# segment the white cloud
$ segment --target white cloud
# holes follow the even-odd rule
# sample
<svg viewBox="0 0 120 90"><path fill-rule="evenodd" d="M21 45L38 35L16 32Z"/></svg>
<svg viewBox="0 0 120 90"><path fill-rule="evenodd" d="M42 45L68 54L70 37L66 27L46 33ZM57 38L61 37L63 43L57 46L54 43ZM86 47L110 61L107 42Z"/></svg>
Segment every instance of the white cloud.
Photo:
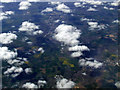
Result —
<svg viewBox="0 0 120 90"><path fill-rule="evenodd" d="M109 10L114 10L114 8L109 8Z"/></svg>
<svg viewBox="0 0 120 90"><path fill-rule="evenodd" d="M27 61L27 58L22 58L22 60Z"/></svg>
<svg viewBox="0 0 120 90"><path fill-rule="evenodd" d="M23 72L23 68L19 67L12 66L12 67L7 69L4 73L6 75L10 75L10 73L12 77L18 77L16 76L20 75L21 72ZM12 75L12 73L13 73L13 74Z"/></svg>
<svg viewBox="0 0 120 90"><path fill-rule="evenodd" d="M78 38L80 37L81 33L82 32L75 27L70 25L68 25L62 24L58 26L55 30L54 38L58 41L66 45L68 45L68 51L72 51L72 52L71 56L74 57L81 57L79 56L83 55L82 51L90 51L90 49L86 46L84 45L78 46L79 44ZM87 66L97 68L101 67L103 64L95 60L91 60L91 58L85 58L87 59L83 59L79 60L79 64L82 66ZM96 28L100 29L104 29L105 26L103 25L98 25L98 23L96 22L88 22L88 25L90 25L90 28L94 29ZM89 19L84 19L87 20ZM59 85L58 87L60 87Z"/></svg>
<svg viewBox="0 0 120 90"><path fill-rule="evenodd" d="M13 15L15 13L12 11L7 11L6 10L5 15Z"/></svg>
<svg viewBox="0 0 120 90"><path fill-rule="evenodd" d="M87 46L83 45L81 46L75 45L77 46L69 47L68 50L71 51L90 51L90 50Z"/></svg>
<svg viewBox="0 0 120 90"><path fill-rule="evenodd" d="M47 12L52 12L54 10L51 8L47 8L41 11L42 13Z"/></svg>
<svg viewBox="0 0 120 90"><path fill-rule="evenodd" d="M65 13L70 13L71 11L69 7L64 4L60 4L55 8L59 11L61 11Z"/></svg>
<svg viewBox="0 0 120 90"><path fill-rule="evenodd" d="M88 28L91 30L95 30L96 29L101 30L107 28L107 25L101 24L99 26L97 22L87 22L90 27Z"/></svg>
<svg viewBox="0 0 120 90"><path fill-rule="evenodd" d="M29 82L28 82L24 84L23 84L22 88L38 88L38 86L33 83Z"/></svg>
<svg viewBox="0 0 120 90"><path fill-rule="evenodd" d="M40 2L42 0L27 0L30 2ZM45 1L47 0L43 0Z"/></svg>
<svg viewBox="0 0 120 90"><path fill-rule="evenodd" d="M81 21L93 21L94 19L82 18L81 17Z"/></svg>
<svg viewBox="0 0 120 90"><path fill-rule="evenodd" d="M8 44L13 42L13 40L17 39L17 36L15 34L11 33L1 33L0 36L0 43L3 44Z"/></svg>
<svg viewBox="0 0 120 90"><path fill-rule="evenodd" d="M74 57L79 57L84 54L80 51L76 51L78 52L74 52L71 54L72 55L70 56L76 58Z"/></svg>
<svg viewBox="0 0 120 90"><path fill-rule="evenodd" d="M115 20L111 23L119 23L119 20Z"/></svg>
<svg viewBox="0 0 120 90"><path fill-rule="evenodd" d="M13 59L15 60L8 60L8 63L12 65L12 64L17 63L19 63L19 60Z"/></svg>
<svg viewBox="0 0 120 90"><path fill-rule="evenodd" d="M88 47L84 45L80 46L76 45L77 46L70 47L69 46L68 51L76 51L72 53L71 56L74 57L81 57L79 56L83 55L82 51L90 51Z"/></svg>
<svg viewBox="0 0 120 90"><path fill-rule="evenodd" d="M105 6L103 8L108 10L109 8Z"/></svg>
<svg viewBox="0 0 120 90"><path fill-rule="evenodd" d="M25 10L29 8L30 5L31 7L31 3L27 1L24 1L20 2L19 6L19 10Z"/></svg>
<svg viewBox="0 0 120 90"><path fill-rule="evenodd" d="M0 5L0 8L4 8L4 6L2 5Z"/></svg>
<svg viewBox="0 0 120 90"><path fill-rule="evenodd" d="M83 5L85 5L85 3L75 2L74 5L76 7L87 7Z"/></svg>
<svg viewBox="0 0 120 90"><path fill-rule="evenodd" d="M12 11L7 11L5 12L0 12L0 21L4 19L8 19L10 15L13 15L15 13Z"/></svg>
<svg viewBox="0 0 120 90"><path fill-rule="evenodd" d="M115 84L116 87L119 88L120 88L120 81L117 81Z"/></svg>
<svg viewBox="0 0 120 90"><path fill-rule="evenodd" d="M25 71L27 74L32 73L32 69L30 68L26 68Z"/></svg>
<svg viewBox="0 0 120 90"><path fill-rule="evenodd" d="M6 69L8 70L4 72L4 74L8 74L13 72L16 68L14 65L13 67Z"/></svg>
<svg viewBox="0 0 120 90"><path fill-rule="evenodd" d="M87 3L94 5L101 5L103 3L100 1L88 0Z"/></svg>
<svg viewBox="0 0 120 90"><path fill-rule="evenodd" d="M81 74L86 76L88 74L85 73L83 73Z"/></svg>
<svg viewBox="0 0 120 90"><path fill-rule="evenodd" d="M109 8L105 6L104 5L104 9L109 10L114 10L114 8Z"/></svg>
<svg viewBox="0 0 120 90"><path fill-rule="evenodd" d="M28 45L32 45L34 43L30 41L27 42Z"/></svg>
<svg viewBox="0 0 120 90"><path fill-rule="evenodd" d="M45 83L46 84L48 83L44 80L38 80L38 88L40 88L44 87Z"/></svg>
<svg viewBox="0 0 120 90"><path fill-rule="evenodd" d="M56 23L60 22L59 18L58 20L53 21Z"/></svg>
<svg viewBox="0 0 120 90"><path fill-rule="evenodd" d="M102 5L102 2L101 1L89 0L77 0L79 1L87 3L93 5Z"/></svg>
<svg viewBox="0 0 120 90"><path fill-rule="evenodd" d="M79 61L79 65L82 66L87 66L96 68L100 68L103 64L95 60L91 61L89 59L89 61L85 59L80 59Z"/></svg>
<svg viewBox="0 0 120 90"><path fill-rule="evenodd" d="M52 0L28 0L26 1L33 2L50 2Z"/></svg>
<svg viewBox="0 0 120 90"><path fill-rule="evenodd" d="M33 23L32 23L28 21L24 21L23 23L22 21L22 24L19 29L19 31L23 31L28 33L29 34L35 35L40 34L44 33L42 32L44 31L38 30L36 29L40 29L39 28L39 27ZM37 30L38 31L34 31L36 30Z"/></svg>
<svg viewBox="0 0 120 90"><path fill-rule="evenodd" d="M94 5L92 6L96 8L97 6L98 5Z"/></svg>
<svg viewBox="0 0 120 90"><path fill-rule="evenodd" d="M89 51L89 48L88 47L84 45L80 46L78 46L79 42L77 39L80 37L81 33L81 31L77 29L77 28L70 25L60 24L62 25L60 25L55 29L55 33L54 38L60 42L66 44L64 45L72 46L68 48L68 51L76 51L72 53L71 56L74 57L81 57L79 56L83 55L82 51Z"/></svg>
<svg viewBox="0 0 120 90"><path fill-rule="evenodd" d="M75 46L73 45L78 45L79 41L77 40L80 36L81 35L80 30L77 29L77 28L70 25L60 24L62 25L60 25L55 29L55 33L54 38L60 42L64 43L66 45Z"/></svg>
<svg viewBox="0 0 120 90"><path fill-rule="evenodd" d="M5 3L16 2L16 0L0 0L0 2Z"/></svg>
<svg viewBox="0 0 120 90"><path fill-rule="evenodd" d="M23 72L23 69L20 67L15 67L17 68L13 71L19 73Z"/></svg>
<svg viewBox="0 0 120 90"><path fill-rule="evenodd" d="M40 51L42 53L44 53L44 49L41 47L37 50Z"/></svg>
<svg viewBox="0 0 120 90"><path fill-rule="evenodd" d="M65 23L65 21L60 22L63 23Z"/></svg>
<svg viewBox="0 0 120 90"><path fill-rule="evenodd" d="M42 34L44 32L41 30L37 30L39 31L34 31L33 34L34 35Z"/></svg>
<svg viewBox="0 0 120 90"><path fill-rule="evenodd" d="M91 28L97 28L98 24L97 22L88 22L88 24L90 27Z"/></svg>
<svg viewBox="0 0 120 90"><path fill-rule="evenodd" d="M16 57L17 56L17 52L12 51L8 50L8 47L0 47L0 60L8 60Z"/></svg>
<svg viewBox="0 0 120 90"><path fill-rule="evenodd" d="M20 28L19 27L19 31L31 31L29 32L36 30L34 29L39 29L39 27L35 25L35 24L28 21L24 21L23 23L22 21L22 24Z"/></svg>
<svg viewBox="0 0 120 90"><path fill-rule="evenodd" d="M28 61L27 58L25 58L17 57L18 60Z"/></svg>
<svg viewBox="0 0 120 90"><path fill-rule="evenodd" d="M6 61L8 62L7 63L11 65L16 65L17 66L25 64L23 63L25 62L17 59L12 59L14 60L11 59Z"/></svg>
<svg viewBox="0 0 120 90"><path fill-rule="evenodd" d="M16 59L11 59L7 60L7 63L11 65L19 66L24 64L26 60L27 61L28 61L27 58L16 57L18 58Z"/></svg>
<svg viewBox="0 0 120 90"><path fill-rule="evenodd" d="M94 8L90 7L87 11L98 11Z"/></svg>
<svg viewBox="0 0 120 90"><path fill-rule="evenodd" d="M58 80L56 84L56 87L59 88L72 88L76 85L75 84L73 81L69 80L65 79L67 78L63 78L59 80Z"/></svg>
<svg viewBox="0 0 120 90"><path fill-rule="evenodd" d="M107 28L108 25L101 24L97 26L98 30L101 30Z"/></svg>
<svg viewBox="0 0 120 90"><path fill-rule="evenodd" d="M74 3L75 7L82 7L82 5L80 3L76 2Z"/></svg>
<svg viewBox="0 0 120 90"><path fill-rule="evenodd" d="M51 5L56 5L60 4L60 2L50 2Z"/></svg>
<svg viewBox="0 0 120 90"><path fill-rule="evenodd" d="M119 4L119 2L113 2L112 1L111 6L118 6Z"/></svg>

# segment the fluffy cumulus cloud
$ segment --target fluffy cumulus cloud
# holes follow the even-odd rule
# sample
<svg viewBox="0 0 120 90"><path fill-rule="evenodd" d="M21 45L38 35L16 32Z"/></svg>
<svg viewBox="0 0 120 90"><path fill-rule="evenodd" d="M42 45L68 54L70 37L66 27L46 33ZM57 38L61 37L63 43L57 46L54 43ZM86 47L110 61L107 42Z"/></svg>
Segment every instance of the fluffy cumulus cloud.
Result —
<svg viewBox="0 0 120 90"><path fill-rule="evenodd" d="M8 50L8 47L0 47L0 60L8 60L16 57L17 56L17 52L15 51L16 52Z"/></svg>
<svg viewBox="0 0 120 90"><path fill-rule="evenodd" d="M59 5L55 8L59 11L61 11L65 13L70 13L71 12L70 8L63 3L61 4L57 4Z"/></svg>
<svg viewBox="0 0 120 90"><path fill-rule="evenodd" d="M119 23L119 20L115 20L111 23Z"/></svg>
<svg viewBox="0 0 120 90"><path fill-rule="evenodd" d="M76 45L77 46L69 47L68 50L71 51L76 51L72 53L71 56L74 57L79 57L83 55L82 51L90 51L88 47L84 45L80 46Z"/></svg>
<svg viewBox="0 0 120 90"><path fill-rule="evenodd" d="M23 31L33 35L41 34L44 33L40 30L38 30L39 28L39 26L35 25L35 24L28 21L24 21L23 23L22 21L22 24L19 29L19 31ZM38 31L35 31L36 30Z"/></svg>
<svg viewBox="0 0 120 90"><path fill-rule="evenodd" d="M45 1L47 0L26 0L30 2L36 2Z"/></svg>
<svg viewBox="0 0 120 90"><path fill-rule="evenodd" d="M102 1L98 0L100 1L90 0L77 0L79 1L93 5L102 5Z"/></svg>
<svg viewBox="0 0 120 90"><path fill-rule="evenodd" d="M60 4L60 2L50 2L51 5L56 5Z"/></svg>
<svg viewBox="0 0 120 90"><path fill-rule="evenodd" d="M43 33L43 31L41 30L37 30L39 31L35 31L34 30L33 35L38 35Z"/></svg>
<svg viewBox="0 0 120 90"><path fill-rule="evenodd" d="M31 7L31 3L27 1L23 1L19 3L19 10L25 10L29 8L30 5Z"/></svg>
<svg viewBox="0 0 120 90"><path fill-rule="evenodd" d="M88 21L93 21L94 19L82 18L81 17L81 21L85 21L90 22Z"/></svg>
<svg viewBox="0 0 120 90"><path fill-rule="evenodd" d="M119 88L120 88L120 81L117 81L115 84L116 87Z"/></svg>
<svg viewBox="0 0 120 90"><path fill-rule="evenodd" d="M40 88L44 87L45 83L46 84L48 83L44 80L38 80L38 88Z"/></svg>
<svg viewBox="0 0 120 90"><path fill-rule="evenodd" d="M21 72L23 72L23 68L19 67L12 66L12 67L7 69L4 73L6 75L10 76L11 74L11 77L18 77L16 76L20 75Z"/></svg>
<svg viewBox="0 0 120 90"><path fill-rule="evenodd" d="M8 15L13 15L15 13L12 11L7 11L3 14Z"/></svg>
<svg viewBox="0 0 120 90"><path fill-rule="evenodd" d="M117 2L113 2L109 5L114 6L118 6L119 5L119 1L115 1Z"/></svg>
<svg viewBox="0 0 120 90"><path fill-rule="evenodd" d="M97 28L98 24L97 22L88 22L88 24L90 27L91 28Z"/></svg>
<svg viewBox="0 0 120 90"><path fill-rule="evenodd" d="M69 47L69 49L67 50L72 51L89 51L89 48L88 47L84 45L79 46L75 45L77 46Z"/></svg>
<svg viewBox="0 0 120 90"><path fill-rule="evenodd" d="M103 8L107 10L114 10L116 8L109 8L105 6Z"/></svg>
<svg viewBox="0 0 120 90"><path fill-rule="evenodd" d="M103 3L100 1L90 0L86 0L87 3L94 5L101 5Z"/></svg>
<svg viewBox="0 0 120 90"><path fill-rule="evenodd" d="M24 21L23 23L22 21L22 24L20 28L19 27L19 31L31 31L29 32L36 30L34 29L39 29L39 27L35 25L35 24L28 21Z"/></svg>
<svg viewBox="0 0 120 90"><path fill-rule="evenodd" d="M62 24L60 25L55 29L55 33L54 38L60 42L65 43L63 44L73 46L78 44L79 42L77 39L79 38L81 34L80 29L79 31L76 27L69 25Z"/></svg>
<svg viewBox="0 0 120 90"><path fill-rule="evenodd" d="M34 88L40 88L44 87L45 83L46 84L48 83L44 80L38 80L37 85L33 83L29 82L27 82L21 86L23 87L21 88L31 88L29 89Z"/></svg>
<svg viewBox="0 0 120 90"><path fill-rule="evenodd" d="M0 5L0 9L3 8L5 7L2 5Z"/></svg>
<svg viewBox="0 0 120 90"><path fill-rule="evenodd" d="M80 51L75 51L77 52L73 52L71 55L71 57L75 57L73 58L78 57L79 57L83 55L84 54Z"/></svg>
<svg viewBox="0 0 120 90"><path fill-rule="evenodd" d="M53 21L56 23L60 22L59 18L58 20Z"/></svg>
<svg viewBox="0 0 120 90"><path fill-rule="evenodd" d="M87 22L90 27L88 28L91 30L96 30L94 29L101 30L107 28L107 26L103 24L98 25L98 22L94 22L90 21L92 22Z"/></svg>
<svg viewBox="0 0 120 90"><path fill-rule="evenodd" d="M82 59L79 60L79 65L82 66L87 66L95 68L100 68L103 64L102 63L95 60Z"/></svg>
<svg viewBox="0 0 120 90"><path fill-rule="evenodd" d="M16 2L16 0L0 0L0 2L5 3Z"/></svg>
<svg viewBox="0 0 120 90"><path fill-rule="evenodd" d="M103 8L107 10L109 10L109 8L105 6Z"/></svg>
<svg viewBox="0 0 120 90"><path fill-rule="evenodd" d="M82 51L89 51L89 48L88 47L84 45L80 46L78 46L79 42L77 39L80 37L81 33L82 32L75 27L70 25L60 24L62 25L60 25L55 29L55 33L54 38L58 41L62 43L65 43L63 44L70 46L67 48L69 49L67 50L72 52L71 56L74 57L79 57L83 55Z"/></svg>
<svg viewBox="0 0 120 90"><path fill-rule="evenodd" d="M15 34L11 33L1 33L0 36L0 43L3 44L8 44L13 42L13 40L17 39L17 36Z"/></svg>
<svg viewBox="0 0 120 90"><path fill-rule="evenodd" d="M86 10L88 11L98 11L94 8L90 7L90 8Z"/></svg>
<svg viewBox="0 0 120 90"><path fill-rule="evenodd" d="M75 2L74 5L76 7L82 7L82 8L86 7L85 4L87 3Z"/></svg>
<svg viewBox="0 0 120 90"><path fill-rule="evenodd" d="M28 74L32 73L32 69L31 68L27 68L26 67L25 72Z"/></svg>
<svg viewBox="0 0 120 90"><path fill-rule="evenodd" d="M43 48L41 47L37 49L39 50L38 51L42 53L44 53L45 52Z"/></svg>
<svg viewBox="0 0 120 90"><path fill-rule="evenodd" d="M38 88L38 86L33 83L29 82L28 82L24 84L23 84L22 88Z"/></svg>
<svg viewBox="0 0 120 90"><path fill-rule="evenodd" d="M0 21L4 19L10 18L9 17L9 16L14 14L14 12L12 11L6 11L4 12L0 12Z"/></svg>
<svg viewBox="0 0 120 90"><path fill-rule="evenodd" d="M114 10L114 8L109 8L109 10Z"/></svg>
<svg viewBox="0 0 120 90"><path fill-rule="evenodd" d="M11 60L7 60L7 63L11 65L16 65L17 66L25 64L24 63L24 61L17 59L9 59Z"/></svg>
<svg viewBox="0 0 120 90"><path fill-rule="evenodd" d="M82 5L80 3L76 2L74 3L75 7L82 7Z"/></svg>
<svg viewBox="0 0 120 90"><path fill-rule="evenodd" d="M81 57L83 55L83 51L90 51L90 50L87 46L83 45L79 45L80 43L78 40L79 36L80 38L81 33L82 32L75 27L70 25L62 24L58 26L55 30L54 38L58 41L64 44L65 45L67 45L68 49L68 51L72 52L71 57L75 58L77 57ZM85 60L87 59L81 59L83 60L79 60L79 64L82 66L87 66L91 67L98 68L102 66L102 63L99 62L95 60L93 61L89 59ZM98 26L99 28L98 23L94 22L90 22L89 25L91 25L92 28L96 28L97 27L98 29ZM61 84L59 84L58 83L58 87L62 87L60 86L59 85ZM64 79L63 81L65 81Z"/></svg>
<svg viewBox="0 0 120 90"><path fill-rule="evenodd" d="M47 12L52 12L53 10L53 8L47 8L41 11L42 13Z"/></svg>
<svg viewBox="0 0 120 90"><path fill-rule="evenodd" d="M61 78L63 79L58 80L56 84L56 87L59 88L73 88L75 85L76 84L72 81L65 78Z"/></svg>

